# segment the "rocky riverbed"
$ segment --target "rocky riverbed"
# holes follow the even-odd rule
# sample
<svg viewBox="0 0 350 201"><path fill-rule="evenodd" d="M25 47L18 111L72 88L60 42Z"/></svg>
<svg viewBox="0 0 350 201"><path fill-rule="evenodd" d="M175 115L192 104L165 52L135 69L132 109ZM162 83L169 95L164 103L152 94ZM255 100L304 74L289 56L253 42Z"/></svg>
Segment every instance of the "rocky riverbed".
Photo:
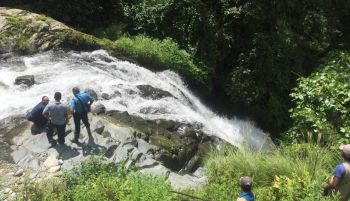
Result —
<svg viewBox="0 0 350 201"><path fill-rule="evenodd" d="M93 156L100 156L106 161L117 165L124 161L127 167L133 166L137 168L143 173L163 177L176 189L190 188L195 189L207 183L204 169L201 166L201 157L212 148L219 146L223 142L215 138L206 136L193 126L170 121L160 120L152 121L129 115L125 112L111 111L105 112L102 105L96 105L94 113L89 115L93 139L87 136L86 129L82 128L79 144L72 143L74 124L71 117L66 129L66 144L50 147L45 133L34 135L30 133L31 124L22 117L13 117L3 121L1 129L2 150L0 164L1 187L0 192L1 200L13 200L16 194L20 192L25 181L38 181L53 177L60 177L64 171L69 170Z"/></svg>

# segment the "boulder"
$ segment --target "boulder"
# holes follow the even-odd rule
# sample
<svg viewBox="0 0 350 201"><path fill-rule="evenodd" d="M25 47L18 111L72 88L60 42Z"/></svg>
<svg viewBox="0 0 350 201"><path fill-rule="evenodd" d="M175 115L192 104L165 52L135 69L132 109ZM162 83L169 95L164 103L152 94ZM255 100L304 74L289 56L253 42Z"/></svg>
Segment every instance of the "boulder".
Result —
<svg viewBox="0 0 350 201"><path fill-rule="evenodd" d="M111 99L110 95L106 93L102 93L101 96L101 98L107 100Z"/></svg>
<svg viewBox="0 0 350 201"><path fill-rule="evenodd" d="M95 104L94 105L93 103L91 112L95 114L102 114L106 112L106 109L104 105L99 103Z"/></svg>
<svg viewBox="0 0 350 201"><path fill-rule="evenodd" d="M31 86L35 83L34 76L32 75L23 75L25 76L20 76L16 77L15 82L16 85L25 84L23 85Z"/></svg>
<svg viewBox="0 0 350 201"><path fill-rule="evenodd" d="M71 50L88 50L101 49L101 46L97 44L98 39L74 30L63 24L53 19L46 16L40 15L23 10L17 9L12 9L4 7L0 7L0 28L1 32L0 37L0 54L14 52L22 54L30 54L42 51L46 51L52 49L67 48ZM11 20L14 15L16 20Z"/></svg>
<svg viewBox="0 0 350 201"><path fill-rule="evenodd" d="M196 189L207 184L207 182L208 182L206 177L199 178L192 176L185 174L187 175L179 175L173 172L169 174L168 180L172 187L176 190L192 189Z"/></svg>
<svg viewBox="0 0 350 201"><path fill-rule="evenodd" d="M143 98L158 99L164 98L167 97L173 97L173 95L167 91L165 91L161 89L152 87L153 86L147 85L138 85L137 87L139 90L140 94Z"/></svg>

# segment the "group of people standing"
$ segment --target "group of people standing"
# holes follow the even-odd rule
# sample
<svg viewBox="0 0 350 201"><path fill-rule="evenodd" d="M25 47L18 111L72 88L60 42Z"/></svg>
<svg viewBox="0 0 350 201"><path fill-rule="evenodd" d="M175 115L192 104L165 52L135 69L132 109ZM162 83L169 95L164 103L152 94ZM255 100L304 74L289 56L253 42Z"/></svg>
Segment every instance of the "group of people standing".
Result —
<svg viewBox="0 0 350 201"><path fill-rule="evenodd" d="M87 114L90 110L90 107L94 100L89 94L80 91L78 87L74 87L72 90L74 97L70 102L69 108L65 105L61 103L62 94L57 91L54 95L55 102L49 103L49 99L47 96L43 96L41 102L34 107L32 111L27 114L27 119L33 122L32 131L33 134L41 133L46 130L49 143L53 146L58 143L53 138L53 131L55 127L57 129L58 141L59 144L65 144L65 130L68 119L69 110L73 115L74 123L75 124L74 137L71 141L74 143L78 143L80 132L80 122L83 122L87 130L89 137L91 137L91 132ZM331 182L323 185L323 188L327 191L334 189L340 192L343 201L350 200L350 144L340 146L342 157L344 158L344 162L336 167ZM252 192L252 178L247 176L240 178L240 186L242 191L240 195L237 199L237 201L255 201L255 196Z"/></svg>
<svg viewBox="0 0 350 201"><path fill-rule="evenodd" d="M74 134L74 138L70 140L74 143L79 143L80 128L80 124L82 120L87 130L89 137L91 137L91 133L90 126L88 119L88 112L90 111L90 107L94 100L90 95L84 92L80 92L80 90L78 87L74 87L72 90L74 96L70 103L69 108L61 102L62 94L59 92L55 92L54 97L54 102L49 103L49 99L47 96L43 96L41 102L35 106L31 112L27 113L27 119L34 123L31 130L32 134L37 134L46 131L48 140L51 146L55 146L57 142L62 145L65 144L65 133L66 125L68 121L68 113L72 112L75 126ZM57 141L53 139L53 134L56 127L58 137Z"/></svg>

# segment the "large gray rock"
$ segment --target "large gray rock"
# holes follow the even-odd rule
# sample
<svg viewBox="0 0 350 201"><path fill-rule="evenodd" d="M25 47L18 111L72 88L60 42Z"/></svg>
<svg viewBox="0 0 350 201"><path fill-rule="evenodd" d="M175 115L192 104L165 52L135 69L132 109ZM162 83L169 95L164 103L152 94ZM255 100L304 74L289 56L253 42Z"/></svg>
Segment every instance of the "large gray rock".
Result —
<svg viewBox="0 0 350 201"><path fill-rule="evenodd" d="M101 49L101 46L97 44L98 40L94 37L82 33L74 30L63 24L51 18L26 11L17 9L11 9L3 7L0 7L0 54L3 53L15 52L23 54L33 53L52 49L67 48L75 50L86 50ZM14 15L17 20L11 20Z"/></svg>
<svg viewBox="0 0 350 201"><path fill-rule="evenodd" d="M199 178L188 175L179 175L175 173L171 172L168 178L168 180L169 182L175 190L194 189L196 189L203 186L207 184L207 178L205 177Z"/></svg>
<svg viewBox="0 0 350 201"><path fill-rule="evenodd" d="M114 157L114 162L117 166L118 165L123 161L126 161L128 158L128 153L134 148L128 145L126 146L119 146L116 150L114 154L115 158Z"/></svg>
<svg viewBox="0 0 350 201"><path fill-rule="evenodd" d="M137 146L139 151L145 154L152 153L153 153L156 148L156 147L151 145L144 140L142 139L137 139L138 144Z"/></svg>
<svg viewBox="0 0 350 201"><path fill-rule="evenodd" d="M140 169L152 167L157 165L160 163L155 160L149 157L147 157L144 155L142 155L140 159L139 158L139 162L138 160L135 165L138 168L142 168Z"/></svg>
<svg viewBox="0 0 350 201"><path fill-rule="evenodd" d="M169 175L171 171L167 168L162 165L158 165L154 166L142 169L139 171L142 173L151 174L149 175L157 176L163 178L168 178Z"/></svg>
<svg viewBox="0 0 350 201"><path fill-rule="evenodd" d="M23 75L25 76L20 76L16 77L15 82L16 85L24 84L25 85L30 86L34 85L35 82L34 77L33 75Z"/></svg>
<svg viewBox="0 0 350 201"><path fill-rule="evenodd" d="M31 152L36 153L40 153L45 151L49 149L51 145L48 141L46 134L42 133L43 134L33 135L25 140L23 144L23 145L27 150L31 150Z"/></svg>
<svg viewBox="0 0 350 201"><path fill-rule="evenodd" d="M14 162L17 163L27 155L28 155L27 149L26 151L24 148L20 147L19 149L14 151L14 152L11 153L11 157L12 157Z"/></svg>

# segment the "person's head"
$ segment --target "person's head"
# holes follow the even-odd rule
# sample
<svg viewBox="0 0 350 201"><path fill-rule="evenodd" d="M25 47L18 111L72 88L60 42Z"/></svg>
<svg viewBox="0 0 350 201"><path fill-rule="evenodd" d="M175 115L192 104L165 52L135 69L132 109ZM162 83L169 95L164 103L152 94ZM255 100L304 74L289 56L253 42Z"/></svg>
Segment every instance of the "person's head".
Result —
<svg viewBox="0 0 350 201"><path fill-rule="evenodd" d="M49 98L47 96L43 96L42 98L42 102L45 106L46 105L49 103Z"/></svg>
<svg viewBox="0 0 350 201"><path fill-rule="evenodd" d="M80 91L81 90L77 87L74 87L72 90L73 94L75 95L79 93Z"/></svg>
<svg viewBox="0 0 350 201"><path fill-rule="evenodd" d="M349 161L350 161L350 144L345 144L347 145L342 145L339 147L342 152L342 157L343 155L344 160Z"/></svg>
<svg viewBox="0 0 350 201"><path fill-rule="evenodd" d="M62 96L60 92L55 92L54 97L54 98L56 101L60 101Z"/></svg>
<svg viewBox="0 0 350 201"><path fill-rule="evenodd" d="M252 178L248 176L244 176L240 178L240 186L242 190L242 191L246 192L250 192L252 189Z"/></svg>

